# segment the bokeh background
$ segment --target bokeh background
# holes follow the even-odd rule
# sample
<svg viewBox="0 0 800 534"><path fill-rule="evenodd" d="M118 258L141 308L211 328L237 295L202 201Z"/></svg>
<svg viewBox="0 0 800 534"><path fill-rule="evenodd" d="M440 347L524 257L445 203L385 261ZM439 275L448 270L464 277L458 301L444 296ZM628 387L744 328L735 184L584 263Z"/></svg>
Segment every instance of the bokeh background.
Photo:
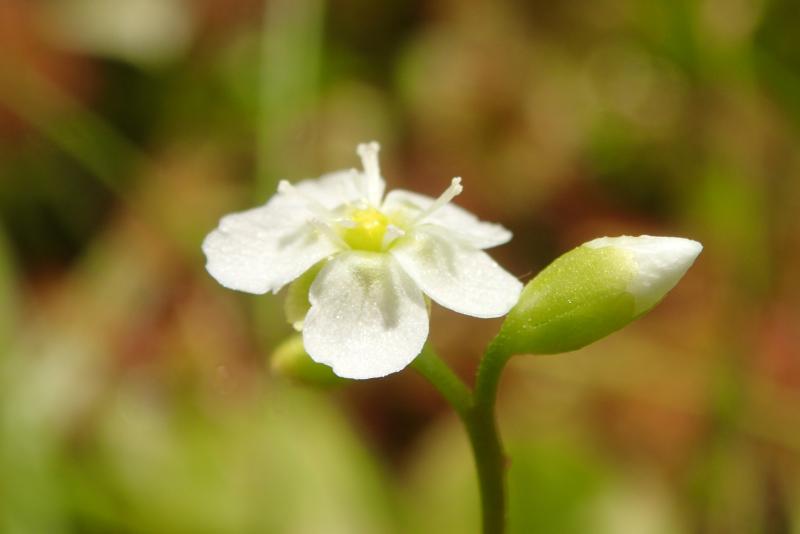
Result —
<svg viewBox="0 0 800 534"><path fill-rule="evenodd" d="M800 4L795 0L611 0L554 2L511 0L1 0L0 5L0 533L475 533L479 523L475 477L464 434L448 408L414 371L321 392L271 374L269 355L291 331L282 316L282 297L241 295L221 287L205 273L200 243L222 214L265 202L280 178L300 179L356 165L355 143L378 139L389 185L437 195L454 175L465 178L460 204L515 231L515 239L492 254L525 281L559 254L595 236L645 233L692 237L706 248L684 280L651 315L591 347L569 355L517 357L504 374L498 409L511 460L511 532L551 534L800 533ZM466 318L433 306L432 343L467 380L499 323Z"/></svg>

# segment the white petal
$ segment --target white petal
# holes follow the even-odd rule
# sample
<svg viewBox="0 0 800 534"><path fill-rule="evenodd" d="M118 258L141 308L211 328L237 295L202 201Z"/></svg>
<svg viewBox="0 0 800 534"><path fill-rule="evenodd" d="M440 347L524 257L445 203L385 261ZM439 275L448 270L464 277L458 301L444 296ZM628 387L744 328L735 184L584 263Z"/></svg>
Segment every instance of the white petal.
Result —
<svg viewBox="0 0 800 534"><path fill-rule="evenodd" d="M357 379L375 378L399 371L408 365L421 351L428 334L428 314L422 293L389 255L358 252L347 252L339 255L326 265L312 284L309 295L311 307L304 323L303 336L306 351L316 361L331 366L336 374L343 377Z"/></svg>
<svg viewBox="0 0 800 534"><path fill-rule="evenodd" d="M643 235L638 237L626 236L597 238L583 245L592 248L600 248L610 246L619 247L631 254L637 266L637 272L627 289L636 298L636 312L646 311L656 304L665 294L675 286L693 263L702 250L702 246L698 241L674 237L659 237Z"/></svg>
<svg viewBox="0 0 800 534"><path fill-rule="evenodd" d="M287 283L295 279L320 260L336 252L339 246L308 222L313 216L299 199L286 195L276 194L266 205L245 211L228 215L221 219L218 227L207 236L202 247L207 259L206 269L221 284L232 289L259 294L271 291L276 292Z"/></svg>
<svg viewBox="0 0 800 534"><path fill-rule="evenodd" d="M297 190L310 197L329 210L334 210L341 206L368 200L367 195L368 186L373 188L381 196L385 187L385 181L379 176L369 179L364 173L351 169L326 174L318 178L304 180L293 184Z"/></svg>
<svg viewBox="0 0 800 534"><path fill-rule="evenodd" d="M470 212L452 203L443 206L425 218L425 222L437 225L447 229L463 240L475 247L483 249L494 247L508 242L512 236L511 232L499 224L483 222ZM437 200L427 196L403 190L393 190L388 193L381 210L389 216L394 212L409 211L409 219L429 208Z"/></svg>
<svg viewBox="0 0 800 534"><path fill-rule="evenodd" d="M441 305L457 312L481 318L498 317L508 312L518 300L522 285L517 279L506 271L484 252L463 243L456 239L449 239L445 230L423 224L408 236L399 240L390 250L402 267L417 283L428 296Z"/></svg>

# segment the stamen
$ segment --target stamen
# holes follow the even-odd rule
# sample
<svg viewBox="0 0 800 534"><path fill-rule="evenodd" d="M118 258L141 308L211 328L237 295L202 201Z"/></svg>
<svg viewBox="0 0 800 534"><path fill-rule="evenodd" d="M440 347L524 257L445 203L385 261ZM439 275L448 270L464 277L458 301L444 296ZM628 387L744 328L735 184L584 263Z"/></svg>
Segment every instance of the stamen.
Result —
<svg viewBox="0 0 800 534"><path fill-rule="evenodd" d="M389 245L397 239L405 235L406 232L400 228L390 223L386 228L385 233L383 237L382 243L382 247L384 250L388 248Z"/></svg>
<svg viewBox="0 0 800 534"><path fill-rule="evenodd" d="M278 185L278 192L284 194L294 196L303 200L307 205L310 210L320 217L328 220L332 215L331 211L324 206L311 196L299 190L286 180L281 180Z"/></svg>
<svg viewBox="0 0 800 534"><path fill-rule="evenodd" d="M381 146L376 142L370 142L357 145L357 153L361 159L365 177L364 188L362 192L367 200L373 204L377 205L380 201L381 192L380 189L380 169L378 155Z"/></svg>
<svg viewBox="0 0 800 534"><path fill-rule="evenodd" d="M449 187L424 211L413 220L413 223L418 223L448 203L463 191L463 187L461 184L461 176L453 178Z"/></svg>
<svg viewBox="0 0 800 534"><path fill-rule="evenodd" d="M362 143L357 146L357 153L361 159L364 170L367 175L372 175L379 176L380 174L378 155L380 148L379 144L376 142L372 142L368 143Z"/></svg>

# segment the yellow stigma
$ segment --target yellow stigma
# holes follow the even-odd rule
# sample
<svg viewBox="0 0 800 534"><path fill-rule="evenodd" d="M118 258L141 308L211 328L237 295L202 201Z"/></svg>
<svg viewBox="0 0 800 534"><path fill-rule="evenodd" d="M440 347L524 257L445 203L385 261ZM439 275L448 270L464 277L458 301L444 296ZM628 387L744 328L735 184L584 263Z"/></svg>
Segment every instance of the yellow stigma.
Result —
<svg viewBox="0 0 800 534"><path fill-rule="evenodd" d="M378 252L382 250L384 237L389 221L387 217L377 209L370 207L371 208L354 210L349 214L349 218L355 226L343 228L342 237L347 244L354 249L372 251Z"/></svg>

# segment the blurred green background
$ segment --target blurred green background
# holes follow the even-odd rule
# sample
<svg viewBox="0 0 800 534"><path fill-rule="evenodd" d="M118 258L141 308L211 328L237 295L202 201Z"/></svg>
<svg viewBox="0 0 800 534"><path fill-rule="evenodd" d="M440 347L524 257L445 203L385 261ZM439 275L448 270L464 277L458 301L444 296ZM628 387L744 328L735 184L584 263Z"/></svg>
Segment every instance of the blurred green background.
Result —
<svg viewBox="0 0 800 534"><path fill-rule="evenodd" d="M800 32L800 4L795 0L613 0L548 2L516 0L1 0L0 5L0 533L475 533L479 524L475 478L465 436L451 412L414 371L320 393L269 375L269 353L291 331L282 316L282 299L226 291L205 273L200 243L222 214L265 202L280 178L299 179L356 165L355 143L378 139L389 185L437 195L454 175L465 178L460 204L515 231L515 239L492 255L525 281L559 254L595 236L644 233L692 237L706 248L686 278L653 313L623 331L572 355L516 358L506 371L499 400L500 424L511 456L511 530L515 533L663 534L678 533L800 533ZM433 307L432 342L467 380L498 323L465 317Z"/></svg>

